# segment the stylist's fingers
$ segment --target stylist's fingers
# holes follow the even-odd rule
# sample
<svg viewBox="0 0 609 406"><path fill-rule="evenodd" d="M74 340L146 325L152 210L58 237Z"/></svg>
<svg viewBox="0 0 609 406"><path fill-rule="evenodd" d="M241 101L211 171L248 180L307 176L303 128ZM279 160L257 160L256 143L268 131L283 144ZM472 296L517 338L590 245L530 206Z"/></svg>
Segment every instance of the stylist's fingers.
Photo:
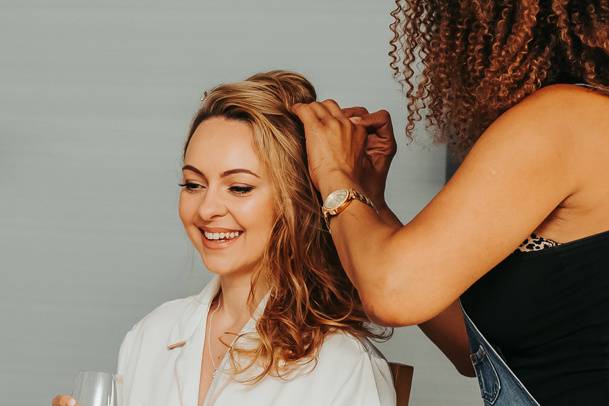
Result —
<svg viewBox="0 0 609 406"><path fill-rule="evenodd" d="M350 107L342 109L344 116L348 118L352 118L356 117L360 118L369 114L368 110L366 108L359 106L353 106L355 107Z"/></svg>
<svg viewBox="0 0 609 406"><path fill-rule="evenodd" d="M321 102L321 103L333 117L340 121L342 121L346 119L347 118L344 114L342 110L336 101L332 99L327 99Z"/></svg>
<svg viewBox="0 0 609 406"><path fill-rule="evenodd" d="M52 401L52 406L78 406L75 399L70 396L66 395L57 395Z"/></svg>
<svg viewBox="0 0 609 406"><path fill-rule="evenodd" d="M321 191L334 174L342 174L353 179L358 179L361 171L366 135L365 127L353 125L344 115L336 102L329 100L325 101L294 105L292 111L303 121L305 135L309 173L314 186Z"/></svg>
<svg viewBox="0 0 609 406"><path fill-rule="evenodd" d="M364 126L370 130L377 130L381 129L392 128L392 123L390 113L386 110L380 110L375 112L361 116L361 121L360 119L359 124Z"/></svg>
<svg viewBox="0 0 609 406"><path fill-rule="evenodd" d="M311 104L298 103L293 105L291 109L293 113L297 115L302 122L305 128L305 130L310 129L318 128L322 126L322 123L316 112L312 107Z"/></svg>
<svg viewBox="0 0 609 406"><path fill-rule="evenodd" d="M323 104L319 102L314 102L309 104L313 110L318 117L320 121L326 125L330 124L332 122L336 121L335 117L329 109Z"/></svg>
<svg viewBox="0 0 609 406"><path fill-rule="evenodd" d="M394 135L392 123L390 115L386 110L380 110L362 117L358 124L365 127L369 135L367 140L366 151L369 156L375 155L385 156L391 158L397 153L397 143ZM383 166L388 166L391 160L386 160Z"/></svg>

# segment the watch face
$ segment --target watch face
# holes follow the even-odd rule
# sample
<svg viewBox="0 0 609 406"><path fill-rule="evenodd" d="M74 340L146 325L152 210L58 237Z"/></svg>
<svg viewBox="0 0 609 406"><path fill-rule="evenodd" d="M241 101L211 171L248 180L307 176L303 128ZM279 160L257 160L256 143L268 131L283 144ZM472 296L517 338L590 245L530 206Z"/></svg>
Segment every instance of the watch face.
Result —
<svg viewBox="0 0 609 406"><path fill-rule="evenodd" d="M349 192L345 189L340 189L342 190L337 190L331 193L326 199L324 206L328 209L334 209L338 207L345 202L348 197Z"/></svg>

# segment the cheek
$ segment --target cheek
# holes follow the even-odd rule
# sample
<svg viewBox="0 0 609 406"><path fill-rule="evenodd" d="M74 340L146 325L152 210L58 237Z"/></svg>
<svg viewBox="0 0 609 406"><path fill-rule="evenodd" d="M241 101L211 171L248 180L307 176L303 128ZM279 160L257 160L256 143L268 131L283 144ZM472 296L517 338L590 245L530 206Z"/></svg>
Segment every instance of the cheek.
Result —
<svg viewBox="0 0 609 406"><path fill-rule="evenodd" d="M253 199L240 207L238 212L235 216L239 222L251 235L255 234L257 240L261 243L265 244L271 231L275 218L275 211L272 196L268 194L257 199Z"/></svg>
<svg viewBox="0 0 609 406"><path fill-rule="evenodd" d="M186 227L193 223L192 222L196 211L196 203L194 199L189 196L185 196L185 192L181 192L179 197L178 206L178 210L179 216L185 228Z"/></svg>

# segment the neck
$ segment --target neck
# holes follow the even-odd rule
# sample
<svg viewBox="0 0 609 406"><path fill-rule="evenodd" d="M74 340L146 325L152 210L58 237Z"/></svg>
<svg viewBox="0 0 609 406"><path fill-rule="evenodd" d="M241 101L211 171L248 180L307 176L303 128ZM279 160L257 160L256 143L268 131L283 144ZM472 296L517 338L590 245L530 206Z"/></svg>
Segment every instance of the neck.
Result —
<svg viewBox="0 0 609 406"><path fill-rule="evenodd" d="M221 300L220 301L222 307L218 309L218 313L222 313L223 317L234 322L248 320L252 315L252 313L264 295L266 289L261 282L254 286L254 291L253 302L248 302L250 291L252 288L252 273L245 273L245 274L221 276L220 279Z"/></svg>

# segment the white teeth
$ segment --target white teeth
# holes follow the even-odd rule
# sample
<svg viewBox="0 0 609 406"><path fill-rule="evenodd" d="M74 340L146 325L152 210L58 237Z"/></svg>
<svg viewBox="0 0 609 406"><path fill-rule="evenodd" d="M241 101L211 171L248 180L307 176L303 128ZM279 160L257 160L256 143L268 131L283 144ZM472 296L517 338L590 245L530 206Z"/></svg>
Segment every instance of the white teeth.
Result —
<svg viewBox="0 0 609 406"><path fill-rule="evenodd" d="M238 237L240 234L240 232L217 233L204 232L205 237L210 240L231 239Z"/></svg>

